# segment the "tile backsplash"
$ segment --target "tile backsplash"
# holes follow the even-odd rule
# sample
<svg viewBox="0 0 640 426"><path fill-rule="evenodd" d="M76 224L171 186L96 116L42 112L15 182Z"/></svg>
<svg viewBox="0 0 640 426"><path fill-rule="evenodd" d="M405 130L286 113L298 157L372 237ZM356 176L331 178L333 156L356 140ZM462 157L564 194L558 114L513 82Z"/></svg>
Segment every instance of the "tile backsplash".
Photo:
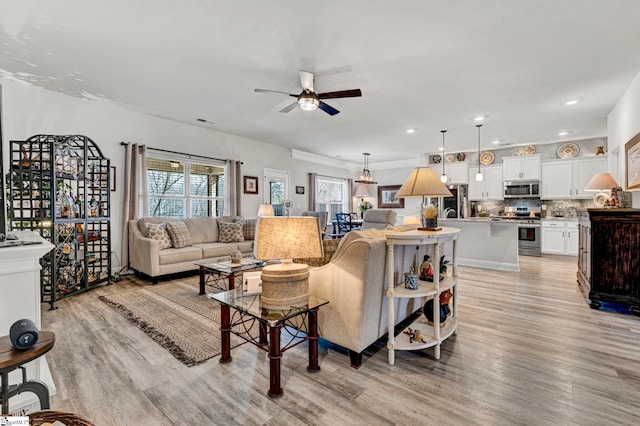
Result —
<svg viewBox="0 0 640 426"><path fill-rule="evenodd" d="M490 215L503 215L506 207L513 206L542 207L542 217L552 217L556 216L565 217L577 217L576 208L591 208L595 207L593 200L552 200L526 199L510 199L508 200L475 202L476 208L476 212L483 211L488 211Z"/></svg>

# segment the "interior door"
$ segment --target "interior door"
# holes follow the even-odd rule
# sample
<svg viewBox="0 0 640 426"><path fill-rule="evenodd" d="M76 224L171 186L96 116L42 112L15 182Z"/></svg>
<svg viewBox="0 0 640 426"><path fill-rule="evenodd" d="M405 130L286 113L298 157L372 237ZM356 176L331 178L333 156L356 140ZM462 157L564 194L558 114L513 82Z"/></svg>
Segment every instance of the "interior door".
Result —
<svg viewBox="0 0 640 426"><path fill-rule="evenodd" d="M264 168L263 172L264 176L264 203L272 205L276 216L281 216L285 215L284 202L290 199L289 194L289 172L280 170Z"/></svg>

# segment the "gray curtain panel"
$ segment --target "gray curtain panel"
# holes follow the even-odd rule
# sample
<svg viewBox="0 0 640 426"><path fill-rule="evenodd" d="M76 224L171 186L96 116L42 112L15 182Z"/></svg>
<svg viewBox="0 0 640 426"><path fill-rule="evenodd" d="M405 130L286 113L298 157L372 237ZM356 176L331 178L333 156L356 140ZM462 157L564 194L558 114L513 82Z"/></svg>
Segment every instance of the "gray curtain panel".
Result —
<svg viewBox="0 0 640 426"><path fill-rule="evenodd" d="M226 160L226 182L224 211L225 215L235 216L241 214L241 190L242 186L241 179L241 161Z"/></svg>
<svg viewBox="0 0 640 426"><path fill-rule="evenodd" d="M128 220L137 219L148 215L147 163L147 149L145 145L126 143L125 147L124 188L122 245L121 256L121 268L128 267L130 262L129 256L128 237Z"/></svg>
<svg viewBox="0 0 640 426"><path fill-rule="evenodd" d="M317 185L318 173L309 173L309 201L308 210L313 211L317 211Z"/></svg>
<svg viewBox="0 0 640 426"><path fill-rule="evenodd" d="M353 197L354 190L353 185L353 179L349 178L348 180L347 178L347 202L348 212L354 212Z"/></svg>

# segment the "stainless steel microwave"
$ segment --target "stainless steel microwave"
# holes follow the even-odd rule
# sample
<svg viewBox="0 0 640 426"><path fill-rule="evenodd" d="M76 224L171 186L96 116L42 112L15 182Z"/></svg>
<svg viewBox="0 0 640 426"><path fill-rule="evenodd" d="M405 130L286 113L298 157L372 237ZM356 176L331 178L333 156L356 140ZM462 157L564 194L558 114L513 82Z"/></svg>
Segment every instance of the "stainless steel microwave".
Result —
<svg viewBox="0 0 640 426"><path fill-rule="evenodd" d="M537 181L504 181L504 198L540 198L540 182L536 180Z"/></svg>

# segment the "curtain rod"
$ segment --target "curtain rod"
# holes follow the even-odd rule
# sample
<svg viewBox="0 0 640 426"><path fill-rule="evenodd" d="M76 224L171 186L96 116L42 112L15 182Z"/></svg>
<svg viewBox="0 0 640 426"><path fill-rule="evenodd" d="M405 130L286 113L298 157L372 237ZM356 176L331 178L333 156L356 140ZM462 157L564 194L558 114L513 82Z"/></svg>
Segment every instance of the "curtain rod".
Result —
<svg viewBox="0 0 640 426"><path fill-rule="evenodd" d="M318 177L324 177L343 180L348 180L349 178L342 177L328 176L330 175L317 174Z"/></svg>
<svg viewBox="0 0 640 426"><path fill-rule="evenodd" d="M169 153L187 156L190 158L195 157L213 160L222 161L226 162L227 161L234 161L232 160L222 159L218 158L200 155L194 154L188 154L180 152L169 150L150 147L146 148L152 150L156 151ZM129 143L125 142L121 142L121 146L125 146ZM243 164L245 163L241 162L239 163Z"/></svg>

